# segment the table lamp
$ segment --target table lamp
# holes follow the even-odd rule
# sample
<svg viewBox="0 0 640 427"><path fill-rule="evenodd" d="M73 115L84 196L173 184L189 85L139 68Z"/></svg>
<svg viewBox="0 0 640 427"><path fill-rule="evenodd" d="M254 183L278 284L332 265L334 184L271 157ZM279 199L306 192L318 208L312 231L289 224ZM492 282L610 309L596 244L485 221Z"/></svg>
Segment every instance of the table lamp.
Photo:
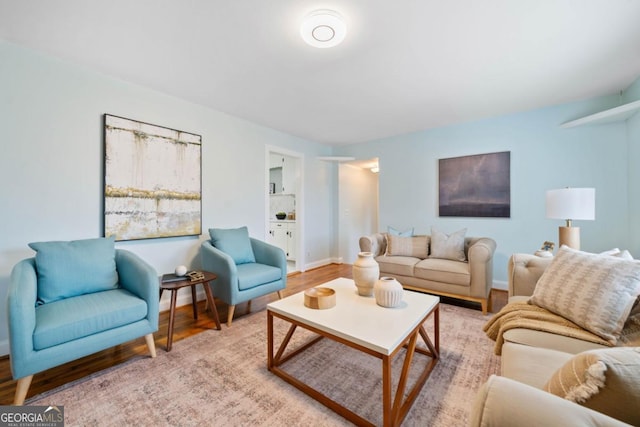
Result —
<svg viewBox="0 0 640 427"><path fill-rule="evenodd" d="M559 226L559 247L564 244L576 250L580 250L580 228L571 226L573 220L595 220L595 188L562 188L564 189L548 190L546 193L546 217L553 219L562 219L566 220L566 226Z"/></svg>

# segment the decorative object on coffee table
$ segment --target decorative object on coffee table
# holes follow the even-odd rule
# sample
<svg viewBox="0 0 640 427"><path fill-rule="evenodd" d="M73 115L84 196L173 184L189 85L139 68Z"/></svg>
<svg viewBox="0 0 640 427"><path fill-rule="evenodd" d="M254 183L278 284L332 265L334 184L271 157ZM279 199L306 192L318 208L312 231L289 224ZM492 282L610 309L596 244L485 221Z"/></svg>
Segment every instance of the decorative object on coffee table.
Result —
<svg viewBox="0 0 640 427"><path fill-rule="evenodd" d="M372 252L360 252L352 268L353 279L358 290L359 295L364 296L373 296L373 288L379 277L379 264L374 260Z"/></svg>
<svg viewBox="0 0 640 427"><path fill-rule="evenodd" d="M175 275L178 276L185 276L187 273L187 267L183 265L180 265L176 267L175 271Z"/></svg>
<svg viewBox="0 0 640 427"><path fill-rule="evenodd" d="M309 308L316 309L328 309L334 307L336 303L336 294L334 290L330 288L322 287L318 287L309 289L304 292L304 305Z"/></svg>
<svg viewBox="0 0 640 427"><path fill-rule="evenodd" d="M383 307L393 308L399 306L402 302L403 295L404 291L402 286L394 277L382 277L374 284L374 294L377 304Z"/></svg>

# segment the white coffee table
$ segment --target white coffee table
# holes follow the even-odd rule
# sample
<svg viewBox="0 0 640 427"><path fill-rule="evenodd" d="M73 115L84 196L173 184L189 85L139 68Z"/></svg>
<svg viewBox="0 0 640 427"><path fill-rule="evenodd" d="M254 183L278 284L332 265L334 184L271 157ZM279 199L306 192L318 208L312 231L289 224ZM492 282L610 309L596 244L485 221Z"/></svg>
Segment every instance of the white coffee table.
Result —
<svg viewBox="0 0 640 427"><path fill-rule="evenodd" d="M268 351L268 369L275 374L355 424L360 425L374 425L362 417L281 369L281 365L325 337L359 350L382 360L382 391L383 426L393 426L400 425L437 362L439 357L439 297L411 291L405 291L402 305L396 308L384 308L377 305L374 298L359 296L352 279L339 278L319 286L334 289L336 293L336 304L333 308L322 310L307 308L304 304L304 291L267 305ZM415 352L427 356L427 362L413 387L403 401L409 371ZM284 355L287 346L298 326L319 334L317 338ZM395 395L392 400L391 361L404 346L407 350ZM292 324L275 354L273 328L274 316ZM433 343L422 325L432 313L434 322L434 339ZM419 337L424 341L428 350L416 346Z"/></svg>

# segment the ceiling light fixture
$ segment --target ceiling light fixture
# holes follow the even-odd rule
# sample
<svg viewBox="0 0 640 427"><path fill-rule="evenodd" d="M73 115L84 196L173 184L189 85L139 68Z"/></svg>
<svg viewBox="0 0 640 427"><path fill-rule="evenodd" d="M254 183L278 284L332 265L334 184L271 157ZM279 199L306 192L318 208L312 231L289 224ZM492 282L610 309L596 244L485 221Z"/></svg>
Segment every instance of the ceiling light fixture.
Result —
<svg viewBox="0 0 640 427"><path fill-rule="evenodd" d="M336 46L343 41L346 35L346 26L340 14L331 10L317 10L307 15L301 26L301 35L305 42L310 45L319 48L327 48Z"/></svg>

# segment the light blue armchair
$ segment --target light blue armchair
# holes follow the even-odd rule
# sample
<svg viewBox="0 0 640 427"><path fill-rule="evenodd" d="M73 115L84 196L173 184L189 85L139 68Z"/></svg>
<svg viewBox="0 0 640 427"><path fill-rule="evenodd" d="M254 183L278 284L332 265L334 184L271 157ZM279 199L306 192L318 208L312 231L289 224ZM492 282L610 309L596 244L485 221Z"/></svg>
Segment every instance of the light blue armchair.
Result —
<svg viewBox="0 0 640 427"><path fill-rule="evenodd" d="M216 273L217 279L210 283L215 297L229 305L227 325L231 326L236 304L248 302L247 310L250 311L251 300L269 293L278 292L278 297L282 297L280 291L286 287L287 270L285 253L282 249L259 240L249 237L247 227L243 227L235 229L210 229L211 240L204 241L201 246L201 262L204 270Z"/></svg>
<svg viewBox="0 0 640 427"><path fill-rule="evenodd" d="M159 300L159 280L155 270L135 254L124 250L115 250L113 237L65 242L45 242L29 244L36 252L36 257L20 261L12 270L8 293L8 313L11 369L14 379L18 380L14 404L23 405L34 374L139 337L144 336L151 356L155 357L154 333L158 328Z"/></svg>

